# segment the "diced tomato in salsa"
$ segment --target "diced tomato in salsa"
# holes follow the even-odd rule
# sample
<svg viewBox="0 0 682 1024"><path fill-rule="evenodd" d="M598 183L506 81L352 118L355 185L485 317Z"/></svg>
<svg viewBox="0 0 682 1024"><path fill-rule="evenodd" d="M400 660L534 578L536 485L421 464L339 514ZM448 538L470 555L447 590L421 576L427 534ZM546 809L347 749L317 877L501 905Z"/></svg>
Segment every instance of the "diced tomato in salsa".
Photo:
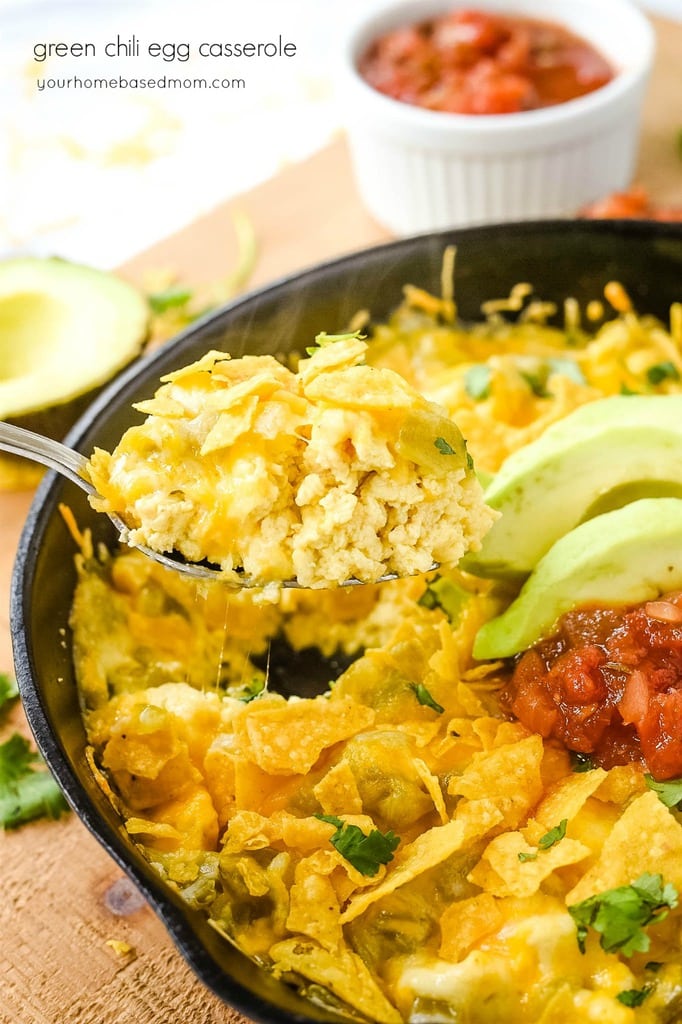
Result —
<svg viewBox="0 0 682 1024"><path fill-rule="evenodd" d="M580 608L561 617L555 634L520 656L502 699L512 713L533 731L559 740L571 750L590 755L596 763L608 768L618 763L643 762L657 779L682 776L682 593L676 592L631 608Z"/></svg>
<svg viewBox="0 0 682 1024"><path fill-rule="evenodd" d="M644 189L638 186L633 186L629 191L615 193L590 205L582 210L580 216L587 218L614 219L644 219L674 222L682 221L682 206L668 206L653 203Z"/></svg>
<svg viewBox="0 0 682 1024"><path fill-rule="evenodd" d="M438 111L465 114L494 114L520 112L562 103L598 89L615 77L612 68L592 45L559 25L527 18L499 15L476 10L461 9L414 25L397 28L374 41L359 62L359 70L367 82L382 93L400 101Z"/></svg>

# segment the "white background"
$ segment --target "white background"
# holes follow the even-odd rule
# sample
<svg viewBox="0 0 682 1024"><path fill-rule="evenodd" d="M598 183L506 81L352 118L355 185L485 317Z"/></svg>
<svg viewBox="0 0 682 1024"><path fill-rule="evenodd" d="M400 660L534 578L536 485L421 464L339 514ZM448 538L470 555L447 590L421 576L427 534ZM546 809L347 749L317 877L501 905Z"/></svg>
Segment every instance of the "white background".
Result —
<svg viewBox="0 0 682 1024"><path fill-rule="evenodd" d="M220 202L270 177L289 162L302 159L329 141L342 125L333 94L334 64L345 23L374 0L13 0L0 1L0 256L24 252L58 255L110 268ZM244 77L247 88L223 90L36 90L36 78L120 76ZM196 51L199 41L276 41L279 35L297 46L296 58L238 60L198 58ZM35 42L95 42L99 56L95 59L54 57L40 64L32 60ZM187 63L144 56L148 42L163 42L191 41L195 53ZM136 35L142 54L129 60L103 58L103 45L118 35L126 40ZM646 7L682 19L682 0L651 0Z"/></svg>

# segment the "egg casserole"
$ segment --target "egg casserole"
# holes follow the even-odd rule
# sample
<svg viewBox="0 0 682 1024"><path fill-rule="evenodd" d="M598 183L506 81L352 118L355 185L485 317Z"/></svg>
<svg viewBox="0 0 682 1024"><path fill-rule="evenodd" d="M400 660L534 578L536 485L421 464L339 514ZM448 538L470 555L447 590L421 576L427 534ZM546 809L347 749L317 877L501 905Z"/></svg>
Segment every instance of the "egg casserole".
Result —
<svg viewBox="0 0 682 1024"><path fill-rule="evenodd" d="M476 549L495 515L483 505L482 492L461 434L440 408L426 400L393 370L365 364L366 342L353 334L338 338L321 335L295 374L270 356L248 356L232 360L228 354L213 351L194 364L168 375L153 399L135 405L147 417L145 422L128 430L112 454L96 449L89 463L89 475L100 496L90 498L96 510L118 513L130 528L129 541L160 551L178 551L191 562L207 561L219 565L228 580L235 569L260 586L294 578L304 587L334 586L352 578L371 583L389 572L404 575L427 571L435 563L456 564L467 550Z"/></svg>
<svg viewBox="0 0 682 1024"><path fill-rule="evenodd" d="M383 1023L669 1024L682 1019L682 789L665 799L639 763L602 769L514 721L499 699L506 669L502 662L477 663L470 654L477 630L505 607L505 598L488 583L455 569L374 586L311 592L286 591L266 605L253 594L191 583L132 551L94 552L85 536L78 559L79 577L72 613L75 664L94 773L121 815L122 828L164 881L251 959L316 1002L352 1018ZM576 406L614 392L680 391L680 312L674 312L671 331L624 308L592 337L583 332L572 312L564 332L536 322L507 323L494 308L487 322L469 330L449 320L438 300L413 291L390 322L377 328L366 355L370 364L392 367L461 422L478 468L494 473L505 457ZM318 696L287 698L273 691L275 651L304 652L315 647L328 659L329 681Z"/></svg>

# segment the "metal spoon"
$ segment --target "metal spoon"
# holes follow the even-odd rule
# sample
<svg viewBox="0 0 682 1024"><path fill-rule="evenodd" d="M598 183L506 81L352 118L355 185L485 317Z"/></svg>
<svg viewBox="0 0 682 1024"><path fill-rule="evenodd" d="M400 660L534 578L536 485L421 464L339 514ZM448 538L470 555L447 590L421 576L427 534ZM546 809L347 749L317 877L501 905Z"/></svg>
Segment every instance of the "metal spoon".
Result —
<svg viewBox="0 0 682 1024"><path fill-rule="evenodd" d="M0 449L40 463L68 478L90 496L98 493L87 477L87 459L81 454L54 440L17 426L0 421ZM187 562L178 553L163 554L142 545L134 545L129 542L129 528L116 514L107 513L122 540L160 564L193 579L216 581L238 588L263 588L263 582L248 576L239 576L237 582L234 574L230 576L217 567ZM280 586L287 588L302 588L296 579L277 581ZM397 573L387 573L375 582L388 582L398 578ZM342 582L341 586L363 585L363 581L352 578Z"/></svg>

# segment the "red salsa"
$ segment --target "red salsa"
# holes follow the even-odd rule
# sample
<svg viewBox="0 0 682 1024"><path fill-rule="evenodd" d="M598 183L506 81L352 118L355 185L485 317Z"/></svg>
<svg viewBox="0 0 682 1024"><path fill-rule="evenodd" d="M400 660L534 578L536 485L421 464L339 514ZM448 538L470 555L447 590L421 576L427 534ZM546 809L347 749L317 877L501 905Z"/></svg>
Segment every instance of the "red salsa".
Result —
<svg viewBox="0 0 682 1024"><path fill-rule="evenodd" d="M682 206L669 206L657 204L651 201L646 191L642 187L635 186L625 192L614 193L592 204L581 211L581 216L589 218L622 219L645 219L677 222L682 221Z"/></svg>
<svg viewBox="0 0 682 1024"><path fill-rule="evenodd" d="M471 9L460 9L419 23L393 30L374 41L359 62L359 72L371 86L394 99L436 111L478 115L522 112L562 103L594 91L612 80L615 71L592 45L560 25L522 17L495 14Z"/></svg>
<svg viewBox="0 0 682 1024"><path fill-rule="evenodd" d="M565 615L559 620L557 632L520 656L503 700L517 718L540 735L557 738L571 750L588 755L602 767L639 761L658 779L682 776L682 592L676 592L635 607L620 609L604 607L580 608Z"/></svg>

